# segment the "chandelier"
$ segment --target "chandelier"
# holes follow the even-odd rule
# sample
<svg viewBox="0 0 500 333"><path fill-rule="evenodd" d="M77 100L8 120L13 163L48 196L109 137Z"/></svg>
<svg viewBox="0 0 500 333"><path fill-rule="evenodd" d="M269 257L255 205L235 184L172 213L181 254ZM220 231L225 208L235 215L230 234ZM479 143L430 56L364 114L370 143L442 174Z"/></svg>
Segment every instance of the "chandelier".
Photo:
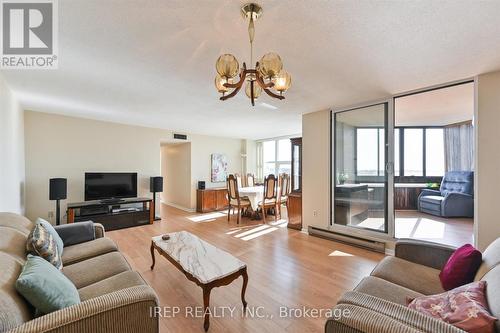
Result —
<svg viewBox="0 0 500 333"><path fill-rule="evenodd" d="M282 94L289 89L291 85L291 75L283 69L283 64L279 55L272 52L264 55L256 64L254 69L248 68L244 61L240 70L238 61L234 55L230 54L223 54L217 59L216 66L217 74L215 80L215 85L218 92L223 95L219 99L223 101L235 96L245 83L245 93L250 98L252 106L255 106L255 100L260 96L263 91L270 96L281 100L285 98ZM253 64L253 44L255 33L255 27L254 22L261 16L263 11L262 7L254 3L249 3L240 8L244 18L249 21L248 30L250 45L250 64ZM237 82L235 82L238 75L239 72L239 77Z"/></svg>

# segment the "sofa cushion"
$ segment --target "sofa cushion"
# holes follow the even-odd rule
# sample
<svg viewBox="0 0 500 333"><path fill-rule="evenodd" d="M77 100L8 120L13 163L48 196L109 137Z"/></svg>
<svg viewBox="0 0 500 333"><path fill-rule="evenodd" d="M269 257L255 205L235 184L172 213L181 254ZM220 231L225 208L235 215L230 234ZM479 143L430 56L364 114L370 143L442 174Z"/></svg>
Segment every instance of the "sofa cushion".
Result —
<svg viewBox="0 0 500 333"><path fill-rule="evenodd" d="M146 283L138 273L134 271L126 271L110 277L95 283L82 288L78 290L81 300L83 301L100 296L106 294L131 287L142 285L147 285Z"/></svg>
<svg viewBox="0 0 500 333"><path fill-rule="evenodd" d="M2 212L0 215L0 226L9 228L17 230L23 233L27 237L31 231L34 227L34 223L25 217L21 215L13 213L8 213Z"/></svg>
<svg viewBox="0 0 500 333"><path fill-rule="evenodd" d="M65 266L101 255L107 253L112 252L118 250L116 245L111 239L107 238L100 238L94 240L75 245L65 247L64 254L63 252L62 259L63 263Z"/></svg>
<svg viewBox="0 0 500 333"><path fill-rule="evenodd" d="M498 238L488 246L483 253L482 258L483 261L477 272L475 278L475 282L483 278L483 276L495 267L500 266L500 238Z"/></svg>
<svg viewBox="0 0 500 333"><path fill-rule="evenodd" d="M36 223L40 223L52 236L56 242L59 253L61 255L63 254L64 246L63 241L57 232L52 225L47 221L43 219L39 218L36 221Z"/></svg>
<svg viewBox="0 0 500 333"><path fill-rule="evenodd" d="M62 262L60 254L58 250L56 241L50 232L40 223L36 223L34 228L29 235L27 240L26 247L27 251L32 254L43 258L59 269L62 269Z"/></svg>
<svg viewBox="0 0 500 333"><path fill-rule="evenodd" d="M111 252L69 265L63 268L63 272L75 285L79 289L107 278L125 271L131 270L123 255L118 252Z"/></svg>
<svg viewBox="0 0 500 333"><path fill-rule="evenodd" d="M421 297L414 299L408 306L409 308L449 323L465 331L472 333L494 333L494 323L497 319L489 313L485 295L486 281L480 281L467 284L441 294Z"/></svg>
<svg viewBox="0 0 500 333"><path fill-rule="evenodd" d="M420 198L421 203L422 202L426 202L434 204L440 205L441 203L444 199L444 197L440 196L434 196L430 195L432 196L425 196Z"/></svg>
<svg viewBox="0 0 500 333"><path fill-rule="evenodd" d="M37 309L40 314L46 314L80 303L79 295L77 290L70 280L66 277L56 268L51 264L39 256L28 255L28 259L24 265L21 273L15 284L16 290Z"/></svg>
<svg viewBox="0 0 500 333"><path fill-rule="evenodd" d="M24 261L22 263L14 257L1 251L0 254L0 265L1 269L0 282L0 332L4 332L22 324L27 321L33 319L34 314L34 310L29 304L15 289L15 283L21 272ZM0 237L3 237L1 228ZM24 244L20 246L24 248Z"/></svg>
<svg viewBox="0 0 500 333"><path fill-rule="evenodd" d="M477 271L482 262L482 254L470 244L466 244L459 248L452 254L443 268L439 275L442 285L445 290L450 290L469 283L472 282Z"/></svg>
<svg viewBox="0 0 500 333"><path fill-rule="evenodd" d="M488 304L489 309L491 314L495 317L500 319L500 265L496 267L487 272L480 281L486 281L486 297ZM497 332L500 332L500 320L497 320L495 323Z"/></svg>
<svg viewBox="0 0 500 333"><path fill-rule="evenodd" d="M417 292L382 279L373 276L369 276L364 278L356 287L353 291L359 292L380 298L385 299L385 300L403 305L407 305L407 298L416 298L424 295Z"/></svg>
<svg viewBox="0 0 500 333"><path fill-rule="evenodd" d="M386 257L376 266L371 275L388 281L426 295L438 294L444 292L439 277L439 270L407 261L396 257L389 256Z"/></svg>

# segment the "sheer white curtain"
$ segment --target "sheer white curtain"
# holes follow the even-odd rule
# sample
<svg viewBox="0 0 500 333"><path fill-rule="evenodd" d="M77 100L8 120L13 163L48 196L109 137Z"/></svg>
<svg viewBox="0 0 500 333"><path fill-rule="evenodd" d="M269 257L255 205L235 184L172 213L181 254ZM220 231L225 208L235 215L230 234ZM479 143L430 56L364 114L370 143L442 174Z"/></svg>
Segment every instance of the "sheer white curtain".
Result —
<svg viewBox="0 0 500 333"><path fill-rule="evenodd" d="M444 129L445 160L445 167L446 171L469 171L473 170L474 160L474 129L471 122L470 122L447 126Z"/></svg>

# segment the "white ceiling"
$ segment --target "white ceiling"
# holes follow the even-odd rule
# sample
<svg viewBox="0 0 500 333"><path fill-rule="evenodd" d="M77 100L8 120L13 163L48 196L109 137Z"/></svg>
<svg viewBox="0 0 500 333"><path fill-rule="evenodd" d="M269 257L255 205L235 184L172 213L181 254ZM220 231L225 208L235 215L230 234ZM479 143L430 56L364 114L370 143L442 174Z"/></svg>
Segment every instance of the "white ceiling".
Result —
<svg viewBox="0 0 500 333"><path fill-rule="evenodd" d="M301 132L301 114L373 100L393 94L468 77L500 68L500 1L427 0L417 1L309 1L295 0L261 1L265 12L256 25L255 54L257 58L270 50L281 54L285 67L293 74L293 84L284 102L261 96L258 107L252 108L244 93L226 102L219 101L213 84L215 61L220 53L232 53L241 61L248 60L247 28L238 11L244 1L224 0L180 0L176 1L156 0L59 0L59 70L47 71L10 70L1 72L26 109L163 128L186 132L248 138L264 138ZM261 106L261 101L279 108L275 110Z"/></svg>

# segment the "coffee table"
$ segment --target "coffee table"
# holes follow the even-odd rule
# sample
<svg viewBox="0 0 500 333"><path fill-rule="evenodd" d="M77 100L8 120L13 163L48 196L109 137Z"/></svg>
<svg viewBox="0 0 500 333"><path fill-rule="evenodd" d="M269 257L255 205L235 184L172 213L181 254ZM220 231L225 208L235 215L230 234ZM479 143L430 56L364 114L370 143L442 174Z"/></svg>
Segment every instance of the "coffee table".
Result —
<svg viewBox="0 0 500 333"><path fill-rule="evenodd" d="M210 313L209 309L210 293L213 288L224 286L229 284L240 276L243 276L243 284L241 292L241 298L244 310L246 309L247 303L245 299L245 293L248 281L247 267L245 263L241 261L232 255L208 243L196 236L186 231L169 233L170 240L163 240L162 235L158 236L152 237L151 248L152 263L151 270L155 265L155 249L185 275L187 279L195 283L202 288L203 292L204 312L204 328L206 332L209 327L209 319Z"/></svg>

